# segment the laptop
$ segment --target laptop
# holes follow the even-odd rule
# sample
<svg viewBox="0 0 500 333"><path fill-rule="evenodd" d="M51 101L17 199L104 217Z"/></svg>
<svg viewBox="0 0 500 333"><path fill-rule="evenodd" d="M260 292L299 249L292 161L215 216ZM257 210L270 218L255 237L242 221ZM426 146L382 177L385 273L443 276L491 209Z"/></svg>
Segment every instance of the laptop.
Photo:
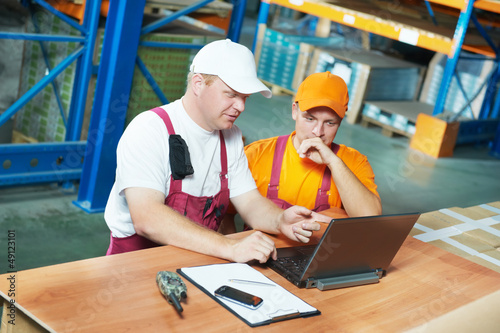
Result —
<svg viewBox="0 0 500 333"><path fill-rule="evenodd" d="M367 284L376 283L385 275L388 267L419 217L420 213L407 213L409 214L386 215L338 219L333 218L318 244L284 248L277 249L278 260L269 259L267 265L281 275L300 288L317 288L321 290L326 290Z"/></svg>

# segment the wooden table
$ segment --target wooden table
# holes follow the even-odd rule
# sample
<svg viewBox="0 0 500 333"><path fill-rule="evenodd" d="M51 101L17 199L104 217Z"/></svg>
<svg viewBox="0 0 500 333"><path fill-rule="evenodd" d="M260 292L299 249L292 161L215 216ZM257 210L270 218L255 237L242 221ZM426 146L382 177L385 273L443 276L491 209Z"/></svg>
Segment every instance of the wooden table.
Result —
<svg viewBox="0 0 500 333"><path fill-rule="evenodd" d="M271 270L259 265L252 266L322 312L321 316L294 319L255 328L251 328L187 281L188 297L183 305L184 311L180 314L161 296L155 281L156 273L161 270L173 271L182 267L221 263L227 261L170 246L166 246L123 254L102 257L23 271L16 273L16 303L23 308L16 311L16 326L7 325L9 274L0 275L0 292L4 300L4 314L1 333L30 326L33 332L42 325L47 329L58 332L206 332L324 332L328 331L353 332L399 332L424 325L434 319L458 310L469 304L481 303L482 298L495 292L500 293L500 274L443 250L408 236L385 276L376 284L326 291L315 289L299 289ZM291 246L294 242L275 236L277 247ZM29 332L28 328L19 331Z"/></svg>

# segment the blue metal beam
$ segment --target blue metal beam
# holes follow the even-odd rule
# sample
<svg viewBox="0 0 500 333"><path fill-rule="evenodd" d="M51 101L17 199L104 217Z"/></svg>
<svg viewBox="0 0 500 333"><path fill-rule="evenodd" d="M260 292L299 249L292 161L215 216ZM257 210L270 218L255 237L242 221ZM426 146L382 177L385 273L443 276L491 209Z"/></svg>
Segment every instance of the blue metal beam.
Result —
<svg viewBox="0 0 500 333"><path fill-rule="evenodd" d="M141 57L137 56L136 61L138 67L157 96L160 100L162 104L168 104L169 102L165 95L163 93L158 85L155 80L153 76L147 68L146 66L140 58Z"/></svg>
<svg viewBox="0 0 500 333"><path fill-rule="evenodd" d="M84 52L83 46L77 49L60 63L50 72L38 82L30 89L19 99L10 106L0 117L0 126L4 124L8 120L21 108L25 105L39 92L53 80L76 59Z"/></svg>
<svg viewBox="0 0 500 333"><path fill-rule="evenodd" d="M76 141L80 140L83 120L85 111L89 84L93 69L93 60L95 44L98 28L101 4L101 0L88 1L85 9L83 25L88 32L85 37L84 48L84 52L80 58L76 61L75 75L75 79L73 83L73 90L65 136L65 141Z"/></svg>
<svg viewBox="0 0 500 333"><path fill-rule="evenodd" d="M445 104L449 86L460 56L460 52L462 47L466 32L473 9L474 1L468 1L467 6L464 10L461 11L457 24L453 38L452 50L448 57L445 67L438 94L433 111L433 116L440 114L444 111L444 106Z"/></svg>
<svg viewBox="0 0 500 333"><path fill-rule="evenodd" d="M61 182L69 180L75 180L80 177L83 163L83 158L86 145L85 140L80 142L66 143L24 144L4 144L0 145L0 186L18 185L23 184L46 182Z"/></svg>
<svg viewBox="0 0 500 333"><path fill-rule="evenodd" d="M257 24L255 33L252 46L252 52L255 53L256 44L257 42L259 25L262 24L266 24L270 9L270 3L265 2L261 1L257 20Z"/></svg>
<svg viewBox="0 0 500 333"><path fill-rule="evenodd" d="M438 25L436 18L431 5L428 0L426 0L424 1L428 11L429 15L430 15L434 25Z"/></svg>
<svg viewBox="0 0 500 333"><path fill-rule="evenodd" d="M246 6L246 0L232 0L233 8L229 26L227 37L234 42L238 42L241 34L242 27Z"/></svg>
<svg viewBox="0 0 500 333"><path fill-rule="evenodd" d="M456 141L456 145L471 144L478 144L490 142L494 140L497 129L499 125L499 120L489 119L484 120L471 120L461 121L458 132Z"/></svg>
<svg viewBox="0 0 500 333"><path fill-rule="evenodd" d="M494 67L490 73L487 79L486 91L484 97L483 103L479 115L478 119L486 119L491 118L493 119L498 118L498 110L495 111L495 105L499 102L495 102L495 95L500 92L497 87L497 83L500 78L500 68L498 60L494 62Z"/></svg>
<svg viewBox="0 0 500 333"><path fill-rule="evenodd" d="M116 150L119 139L123 131L130 94L145 4L145 0L111 0L106 24L100 65L96 87L93 111L91 116L87 147L77 201L73 203L88 212L100 212L104 210L109 194L115 178L116 158Z"/></svg>
<svg viewBox="0 0 500 333"><path fill-rule="evenodd" d="M471 19L477 29L488 44L493 50L498 58L500 52L499 48L495 44L487 32L484 28L480 23L476 16L472 13L471 18Z"/></svg>
<svg viewBox="0 0 500 333"><path fill-rule="evenodd" d="M495 119L499 119L500 117L500 89L498 89L496 93L496 97L494 98L494 102L493 106L491 110L488 110L488 115L489 113L490 118ZM500 76L500 65L498 68L497 66L497 70L496 74L498 79ZM499 139L500 139L500 137L496 138Z"/></svg>
<svg viewBox="0 0 500 333"><path fill-rule="evenodd" d="M495 139L493 140L492 147L491 146L490 154L495 157L500 159L500 122L497 128Z"/></svg>
<svg viewBox="0 0 500 333"><path fill-rule="evenodd" d="M25 40L42 41L65 42L82 42L86 41L84 37L71 36L57 35L40 34L28 33L18 33L0 32L0 39L8 39Z"/></svg>

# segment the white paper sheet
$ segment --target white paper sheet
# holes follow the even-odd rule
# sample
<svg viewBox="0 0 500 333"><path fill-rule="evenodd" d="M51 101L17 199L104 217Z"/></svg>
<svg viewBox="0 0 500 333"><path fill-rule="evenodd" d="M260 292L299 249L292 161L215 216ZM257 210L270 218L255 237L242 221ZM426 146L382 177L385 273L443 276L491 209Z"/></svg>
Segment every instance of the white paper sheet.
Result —
<svg viewBox="0 0 500 333"><path fill-rule="evenodd" d="M181 272L187 276L213 296L216 289L223 285L227 285L262 298L263 300L262 306L254 310L245 307L223 299L218 299L223 303L252 325L256 325L262 323L267 322L281 316L296 314L320 313L316 309L271 280L258 271L246 264L232 263L221 264L182 268ZM260 282L271 284L271 286L265 285L242 283L231 282L230 279L236 279Z"/></svg>

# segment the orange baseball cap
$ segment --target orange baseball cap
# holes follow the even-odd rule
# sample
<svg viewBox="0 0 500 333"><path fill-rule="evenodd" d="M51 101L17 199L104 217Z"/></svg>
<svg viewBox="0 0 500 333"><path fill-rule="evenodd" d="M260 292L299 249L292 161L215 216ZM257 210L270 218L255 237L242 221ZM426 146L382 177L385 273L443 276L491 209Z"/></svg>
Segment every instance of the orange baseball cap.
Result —
<svg viewBox="0 0 500 333"><path fill-rule="evenodd" d="M342 118L344 118L348 105L349 98L347 85L342 78L327 71L328 72L314 73L307 77L299 86L295 99L302 111L306 111L316 107L324 106L330 108Z"/></svg>

